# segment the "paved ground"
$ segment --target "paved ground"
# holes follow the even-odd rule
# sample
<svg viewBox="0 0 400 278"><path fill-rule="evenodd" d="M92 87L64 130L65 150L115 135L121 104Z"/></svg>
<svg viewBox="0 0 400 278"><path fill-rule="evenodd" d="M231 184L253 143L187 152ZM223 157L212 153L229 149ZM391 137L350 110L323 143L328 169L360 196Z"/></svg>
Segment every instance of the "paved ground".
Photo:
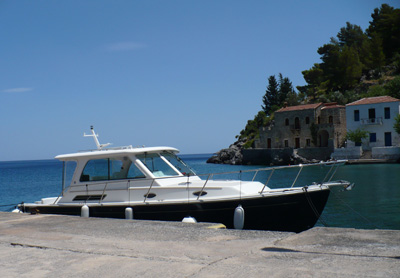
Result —
<svg viewBox="0 0 400 278"><path fill-rule="evenodd" d="M262 231L243 231L211 228L216 224L191 224L164 222L106 219L48 215L33 215L9 213L0 213L0 277L239 277L400 277L400 231L380 230L364 230L329 228L315 228L299 234Z"/></svg>

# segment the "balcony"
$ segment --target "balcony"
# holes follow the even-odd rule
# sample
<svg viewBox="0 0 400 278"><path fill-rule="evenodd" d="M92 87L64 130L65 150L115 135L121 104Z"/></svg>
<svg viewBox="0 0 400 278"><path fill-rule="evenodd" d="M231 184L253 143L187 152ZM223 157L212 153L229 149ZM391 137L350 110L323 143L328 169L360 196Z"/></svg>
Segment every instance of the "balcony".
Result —
<svg viewBox="0 0 400 278"><path fill-rule="evenodd" d="M382 117L377 117L379 118L367 118L361 119L361 124L364 125L381 125L383 124L383 120Z"/></svg>
<svg viewBox="0 0 400 278"><path fill-rule="evenodd" d="M300 131L301 127L300 128L300 124L296 124L294 125L290 125L290 130L293 131Z"/></svg>

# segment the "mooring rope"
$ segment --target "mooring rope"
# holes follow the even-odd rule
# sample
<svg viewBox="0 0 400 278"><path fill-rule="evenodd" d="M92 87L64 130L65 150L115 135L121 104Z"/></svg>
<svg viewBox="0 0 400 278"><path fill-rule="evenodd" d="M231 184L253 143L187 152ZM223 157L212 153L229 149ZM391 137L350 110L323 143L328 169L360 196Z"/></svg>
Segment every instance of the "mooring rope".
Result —
<svg viewBox="0 0 400 278"><path fill-rule="evenodd" d="M380 228L378 227L371 221L367 218L365 217L360 213L354 209L347 203L342 199L332 190L331 191L336 199L340 200L344 205L356 214L361 218L367 222L367 223L371 225L376 229Z"/></svg>
<svg viewBox="0 0 400 278"><path fill-rule="evenodd" d="M6 204L4 205L0 205L0 207L4 207L13 206L17 206L17 204Z"/></svg>
<svg viewBox="0 0 400 278"><path fill-rule="evenodd" d="M309 191L308 193L307 187L303 187L303 190L305 193L306 198L311 208L319 221L326 227L328 227L327 223L323 220L321 215L318 212L318 211L312 201L310 196L309 195Z"/></svg>
<svg viewBox="0 0 400 278"><path fill-rule="evenodd" d="M1 207L11 207L7 209L5 211L9 212L16 208L18 205L19 204L3 204L1 205L0 206Z"/></svg>

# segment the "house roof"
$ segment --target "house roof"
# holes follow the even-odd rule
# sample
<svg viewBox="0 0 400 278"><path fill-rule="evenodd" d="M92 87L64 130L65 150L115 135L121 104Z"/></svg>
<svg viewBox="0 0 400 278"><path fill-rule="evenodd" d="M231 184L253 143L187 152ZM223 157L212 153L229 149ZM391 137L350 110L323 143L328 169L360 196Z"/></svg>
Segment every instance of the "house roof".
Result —
<svg viewBox="0 0 400 278"><path fill-rule="evenodd" d="M277 112L297 111L301 110L314 109L318 108L323 103L317 103L313 104L307 104L303 105L293 106L284 107L276 111Z"/></svg>
<svg viewBox="0 0 400 278"><path fill-rule="evenodd" d="M354 102L347 104L346 106L358 105L375 104L380 103L395 102L399 102L400 100L392 97L390 96L380 96L376 97L373 97L363 98Z"/></svg>
<svg viewBox="0 0 400 278"><path fill-rule="evenodd" d="M339 105L335 102L331 102L333 103L324 103L324 107L320 108L322 109L326 110L324 109L340 108L345 108L345 106L343 105Z"/></svg>

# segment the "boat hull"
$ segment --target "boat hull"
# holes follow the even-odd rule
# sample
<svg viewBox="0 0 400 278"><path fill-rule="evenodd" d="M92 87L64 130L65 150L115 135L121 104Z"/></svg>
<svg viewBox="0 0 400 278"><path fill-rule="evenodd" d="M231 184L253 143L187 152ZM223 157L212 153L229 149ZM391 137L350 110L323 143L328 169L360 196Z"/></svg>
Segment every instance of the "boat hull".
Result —
<svg viewBox="0 0 400 278"><path fill-rule="evenodd" d="M244 210L244 224L243 229L260 230L286 231L299 232L312 228L318 220L326 204L330 192L329 188L311 191L304 190L300 192L292 194L285 194L270 196L230 200L207 201L173 204L151 204L129 205L125 204L111 205L104 203L103 205L92 203L88 204L90 217L100 217L121 218L125 218L125 209L132 206L134 219L172 221L182 221L183 218L189 216L193 217L199 222L223 223L227 228L234 228L234 213L237 206L241 205ZM20 207L24 212L33 213L74 215L80 215L82 204L70 205L45 205L25 204Z"/></svg>

